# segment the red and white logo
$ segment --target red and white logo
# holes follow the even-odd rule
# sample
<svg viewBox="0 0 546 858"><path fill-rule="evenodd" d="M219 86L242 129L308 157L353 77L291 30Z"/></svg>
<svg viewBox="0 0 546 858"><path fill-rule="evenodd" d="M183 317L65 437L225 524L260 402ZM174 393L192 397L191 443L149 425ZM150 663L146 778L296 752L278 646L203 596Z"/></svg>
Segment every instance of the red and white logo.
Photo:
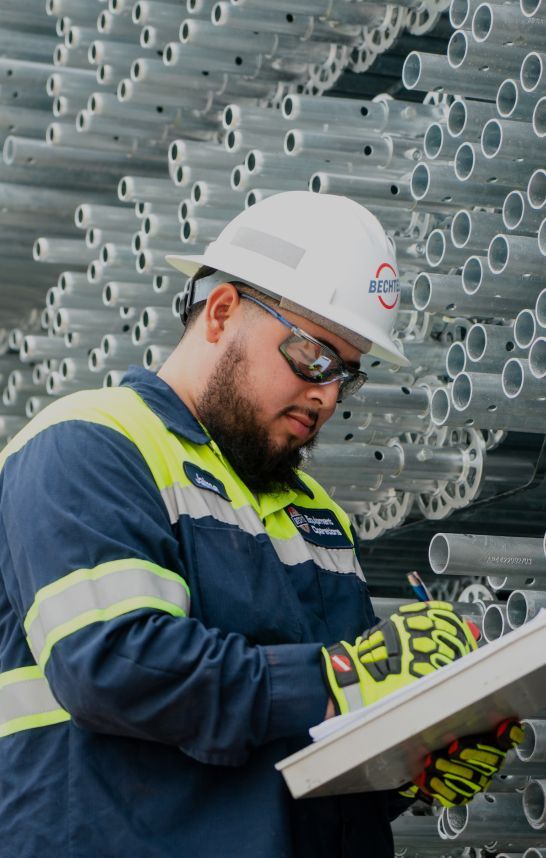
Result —
<svg viewBox="0 0 546 858"><path fill-rule="evenodd" d="M298 528L309 534L311 529L304 515L292 506L287 507L287 511L290 517L294 524Z"/></svg>
<svg viewBox="0 0 546 858"><path fill-rule="evenodd" d="M331 658L331 662L333 667L336 672L350 672L352 669L352 665L350 660L348 656L335 654Z"/></svg>
<svg viewBox="0 0 546 858"><path fill-rule="evenodd" d="M396 271L390 263L384 262L379 265L374 278L370 279L369 288L369 293L375 293L384 309L392 310L396 305L400 296L400 282Z"/></svg>

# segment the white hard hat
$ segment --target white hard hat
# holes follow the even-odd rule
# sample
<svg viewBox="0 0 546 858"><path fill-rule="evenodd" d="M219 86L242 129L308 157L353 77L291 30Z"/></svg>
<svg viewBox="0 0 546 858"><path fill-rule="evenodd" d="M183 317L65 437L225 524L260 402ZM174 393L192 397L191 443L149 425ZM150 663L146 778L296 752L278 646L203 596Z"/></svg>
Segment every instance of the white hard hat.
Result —
<svg viewBox="0 0 546 858"><path fill-rule="evenodd" d="M191 276L204 264L252 284L259 290L278 298L281 306L316 322L361 350L398 365L409 364L393 341L392 332L400 300L400 285L393 248L380 223L366 208L346 197L302 191L291 191L272 195L237 215L201 255L170 255L165 258L173 267Z"/></svg>

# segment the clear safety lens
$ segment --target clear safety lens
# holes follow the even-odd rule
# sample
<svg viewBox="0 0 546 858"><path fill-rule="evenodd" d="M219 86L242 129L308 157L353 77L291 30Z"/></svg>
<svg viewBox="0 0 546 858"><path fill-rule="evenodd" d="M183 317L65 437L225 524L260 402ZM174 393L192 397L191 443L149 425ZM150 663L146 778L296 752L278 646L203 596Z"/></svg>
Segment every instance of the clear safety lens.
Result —
<svg viewBox="0 0 546 858"><path fill-rule="evenodd" d="M327 384L341 379L340 398L343 399L357 391L367 380L366 374L359 371L351 372L347 370L341 358L323 344L308 337L293 333L279 347L295 373L306 380L319 384Z"/></svg>

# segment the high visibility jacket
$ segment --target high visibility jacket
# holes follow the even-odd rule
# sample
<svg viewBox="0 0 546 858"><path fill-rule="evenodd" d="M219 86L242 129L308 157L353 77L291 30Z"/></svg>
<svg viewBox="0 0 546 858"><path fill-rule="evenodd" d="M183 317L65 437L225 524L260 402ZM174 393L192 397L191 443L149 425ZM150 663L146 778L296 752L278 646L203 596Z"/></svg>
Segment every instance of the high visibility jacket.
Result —
<svg viewBox="0 0 546 858"><path fill-rule="evenodd" d="M375 621L347 517L314 480L304 474L294 491L253 496L173 390L153 374L135 367L118 388L79 392L54 402L25 427L0 455L0 855L12 858L176 858L193 854L205 858L316 858L342 856L385 858L393 853L388 818L398 811L389 792L293 802L274 763L308 743L308 728L323 719L327 701L319 660L320 645L352 638Z"/></svg>

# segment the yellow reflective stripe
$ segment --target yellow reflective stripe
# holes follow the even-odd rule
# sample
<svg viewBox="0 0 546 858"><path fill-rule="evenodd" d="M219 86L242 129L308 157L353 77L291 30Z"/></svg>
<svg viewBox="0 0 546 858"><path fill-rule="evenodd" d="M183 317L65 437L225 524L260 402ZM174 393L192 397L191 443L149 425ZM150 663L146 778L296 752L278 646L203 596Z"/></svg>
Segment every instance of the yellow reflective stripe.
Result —
<svg viewBox="0 0 546 858"><path fill-rule="evenodd" d="M27 667L14 669L0 674L0 691L12 684L32 679L42 679L44 676L42 670L37 666L33 665Z"/></svg>
<svg viewBox="0 0 546 858"><path fill-rule="evenodd" d="M72 720L71 716L65 711L60 708L54 711L30 716L24 716L13 720L4 724L0 724L0 739L18 732L41 727L50 726Z"/></svg>
<svg viewBox="0 0 546 858"><path fill-rule="evenodd" d="M31 440L46 429L64 422L78 420L99 425L113 430L121 434L136 445L143 455L160 489L172 481L171 470L174 461L174 450L171 455L164 447L164 436L170 437L176 442L159 418L145 403L133 389L126 387L79 391L58 400L43 410L28 424L22 429L0 454L0 470L8 457L19 451Z"/></svg>
<svg viewBox="0 0 546 858"><path fill-rule="evenodd" d="M43 667L49 657L52 648L59 640L92 623L106 621L138 609L147 608L161 611L174 616L186 616L190 608L189 588L184 580L177 574L150 562L134 558L106 562L92 569L79 569L44 587L37 593L34 602L26 615L24 626L29 646L38 664Z"/></svg>
<svg viewBox="0 0 546 858"><path fill-rule="evenodd" d="M70 720L70 715L57 703L41 670L36 665L12 670L0 675L0 738L21 731L65 722Z"/></svg>

